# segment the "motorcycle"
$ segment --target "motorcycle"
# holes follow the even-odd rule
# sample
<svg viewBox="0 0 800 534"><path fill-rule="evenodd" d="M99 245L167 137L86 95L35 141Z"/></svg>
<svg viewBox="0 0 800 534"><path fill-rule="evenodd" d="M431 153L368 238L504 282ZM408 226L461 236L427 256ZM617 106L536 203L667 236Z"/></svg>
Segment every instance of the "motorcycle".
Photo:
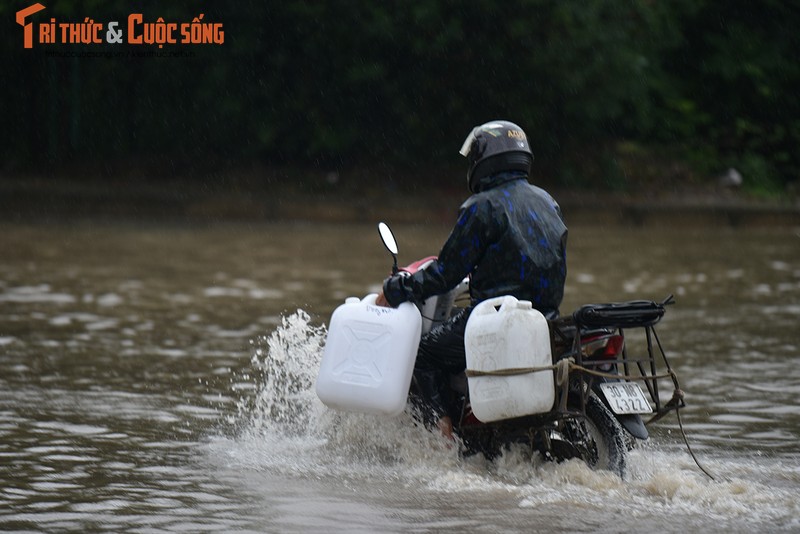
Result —
<svg viewBox="0 0 800 534"><path fill-rule="evenodd" d="M682 391L654 328L674 299L670 296L661 302L642 300L585 305L570 313L550 320L539 314L545 341L524 345L521 352L538 352L546 357L545 365L476 370L469 368L471 344L466 341L468 369L448 377L445 402L461 452L464 456L481 453L490 461L515 445L555 462L578 458L594 469L605 469L624 477L627 454L638 440L648 440L647 425L685 406ZM535 374L544 378L553 395L546 400L546 408L509 416L486 417L473 402L479 402L475 386L482 377L511 377ZM419 313L408 303L401 305L422 320L410 327L415 336L423 335L450 318L465 305L470 306L468 277L449 292L414 303ZM336 350L346 345L351 353L350 363L336 363L336 373L350 365L360 368L359 374L334 385L340 388L360 387L367 380L400 372L382 373L366 362L385 350L368 350L359 356L355 354L357 337L370 342L384 338L385 326L367 325L357 319L357 327L347 332L348 343L337 344ZM432 411L425 403L416 379L411 373L417 340L406 352L409 356L408 379L395 396L399 410L408 405L416 421L432 429L437 426ZM392 274L410 275L428 265L435 257L424 258L402 268L397 265L398 247L392 230L383 222L378 225L382 242L393 258ZM353 402L359 405L365 398L374 403L374 388L364 387ZM364 307L364 316L389 316L375 307L373 294L371 304ZM339 398L327 392L328 404L335 407ZM503 382L504 389L520 387L521 382ZM329 384L319 380L318 394L325 393ZM467 325L467 337L477 312L476 306ZM635 331L641 334L636 345L628 342ZM495 306L496 298L478 305ZM661 397L671 388L672 394L668 401ZM487 351L498 351L491 343ZM509 329L507 336L519 333ZM397 358L386 358L395 364Z"/></svg>
<svg viewBox="0 0 800 534"><path fill-rule="evenodd" d="M654 328L674 299L671 295L661 302L642 300L584 305L572 313L547 321L550 337L552 364L543 368L505 369L483 374L469 369L449 377L448 404L454 433L459 439L462 455L481 453L489 459L494 458L513 445L520 445L546 459L559 462L575 458L582 460L592 468L609 470L624 478L627 455L637 440L648 440L648 425L685 406L682 391ZM555 382L555 400L549 411L494 421L480 421L473 411L470 400L470 379L484 375L507 376L552 370ZM459 285L447 293L415 303L421 315L423 335L455 314L464 304L469 305L469 279L465 278ZM398 246L391 229L384 223L379 223L379 232L384 245L393 257L392 272L411 275L435 259L429 256L400 269L397 264ZM417 420L430 427L434 427L415 380L412 379L408 399ZM641 335L634 355L629 350L629 340L634 332ZM672 397L664 403L660 395L672 388Z"/></svg>

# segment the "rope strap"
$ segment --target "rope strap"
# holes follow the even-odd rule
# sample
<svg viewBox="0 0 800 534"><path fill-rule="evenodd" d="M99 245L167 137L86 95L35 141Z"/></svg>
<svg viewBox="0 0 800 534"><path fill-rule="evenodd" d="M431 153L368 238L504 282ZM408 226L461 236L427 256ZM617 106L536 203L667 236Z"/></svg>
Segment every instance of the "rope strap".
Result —
<svg viewBox="0 0 800 534"><path fill-rule="evenodd" d="M567 359L564 359L557 362L555 367L557 368L556 377L556 384L561 388L560 401L559 407L561 412L567 412L567 403L569 391L569 374L570 368L574 365L574 361L571 357Z"/></svg>
<svg viewBox="0 0 800 534"><path fill-rule="evenodd" d="M652 380L668 378L676 378L675 373L671 371L667 373L658 375L623 375L603 372L591 369L575 364L573 358L569 358L558 361L555 365L537 367L509 368L487 371L468 369L465 372L467 377L478 377L493 376L497 377L523 375L538 372L559 370L557 371L562 374L572 371L580 371L594 376L612 379L637 380ZM558 385L562 383L557 380Z"/></svg>
<svg viewBox="0 0 800 534"><path fill-rule="evenodd" d="M468 369L465 372L467 377L501 376L511 376L527 374L544 371L551 371L557 368L554 364L553 366L516 368L508 368L490 371L484 371Z"/></svg>

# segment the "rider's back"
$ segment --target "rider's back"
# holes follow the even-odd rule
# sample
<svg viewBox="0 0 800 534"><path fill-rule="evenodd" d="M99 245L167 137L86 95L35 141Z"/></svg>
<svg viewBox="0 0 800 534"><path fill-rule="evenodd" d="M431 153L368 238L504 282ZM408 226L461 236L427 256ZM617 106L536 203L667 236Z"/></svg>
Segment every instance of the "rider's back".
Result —
<svg viewBox="0 0 800 534"><path fill-rule="evenodd" d="M477 247L484 251L473 269L470 286L473 300L478 301L501 295L512 295L521 300L528 300L547 316L556 316L562 299L566 272L566 250L567 230L557 203L546 191L529 183L524 175L507 173L488 178L479 192L471 196L461 207L462 214L478 220L462 241L462 247Z"/></svg>

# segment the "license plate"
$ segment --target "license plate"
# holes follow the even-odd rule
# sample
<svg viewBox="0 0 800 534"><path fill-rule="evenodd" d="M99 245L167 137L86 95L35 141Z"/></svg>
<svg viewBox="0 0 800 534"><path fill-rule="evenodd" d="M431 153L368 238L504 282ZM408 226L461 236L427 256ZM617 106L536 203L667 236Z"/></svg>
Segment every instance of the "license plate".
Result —
<svg viewBox="0 0 800 534"><path fill-rule="evenodd" d="M629 382L614 382L612 383L602 383L600 386L612 411L617 414L643 414L652 413L652 408L643 391L638 384Z"/></svg>

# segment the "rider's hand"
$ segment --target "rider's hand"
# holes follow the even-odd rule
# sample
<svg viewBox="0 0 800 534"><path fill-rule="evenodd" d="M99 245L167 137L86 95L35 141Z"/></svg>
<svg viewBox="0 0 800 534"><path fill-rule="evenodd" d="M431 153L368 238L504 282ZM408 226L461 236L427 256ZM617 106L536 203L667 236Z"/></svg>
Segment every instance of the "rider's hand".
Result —
<svg viewBox="0 0 800 534"><path fill-rule="evenodd" d="M380 292L377 297L376 300L376 305L378 306L387 307L391 307L391 306L386 299L384 293Z"/></svg>
<svg viewBox="0 0 800 534"><path fill-rule="evenodd" d="M409 292L404 286L404 281L408 280L410 275L408 272L402 271L391 276L384 280L382 292L379 295L376 303L381 306L394 307L405 301L409 300L408 296ZM387 296L388 294L391 298L391 301Z"/></svg>

